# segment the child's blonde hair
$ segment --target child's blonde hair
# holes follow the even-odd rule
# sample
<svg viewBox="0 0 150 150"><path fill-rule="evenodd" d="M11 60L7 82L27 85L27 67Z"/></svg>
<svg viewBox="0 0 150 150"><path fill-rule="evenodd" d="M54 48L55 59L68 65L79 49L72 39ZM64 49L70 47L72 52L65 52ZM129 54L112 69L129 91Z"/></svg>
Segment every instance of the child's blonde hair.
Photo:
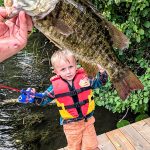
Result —
<svg viewBox="0 0 150 150"><path fill-rule="evenodd" d="M64 50L59 50L53 53L53 55L51 57L51 63L53 67L54 67L56 63L57 63L61 60L68 61L69 63L69 59L67 58L73 57L75 60L76 61L74 54L69 50L67 49L62 49Z"/></svg>

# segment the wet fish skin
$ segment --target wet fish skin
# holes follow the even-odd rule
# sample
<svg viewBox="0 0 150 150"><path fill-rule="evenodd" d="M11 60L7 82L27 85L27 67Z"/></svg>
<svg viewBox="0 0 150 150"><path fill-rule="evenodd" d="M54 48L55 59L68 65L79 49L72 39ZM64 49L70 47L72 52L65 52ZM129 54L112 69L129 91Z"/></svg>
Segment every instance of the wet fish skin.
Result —
<svg viewBox="0 0 150 150"><path fill-rule="evenodd" d="M109 22L98 13L91 5L89 1L81 0L60 0L56 4L54 8L45 18L41 19L36 19L41 15L34 15L32 7L29 3L28 8L24 8L22 3L22 9L26 11L29 15L33 16L34 23L35 27L41 31L50 41L60 48L66 48L72 50L78 58L87 64L94 64L92 65L100 64L106 69L119 95L122 99L126 99L129 95L130 91L138 89L143 89L143 85L135 75L131 72L129 68L120 62L115 55L113 51L113 46L121 49L126 48L128 44L128 40L125 35L118 30ZM43 0L32 0L35 2L43 3ZM36 8L38 12L40 8ZM24 0L20 0L21 3Z"/></svg>
<svg viewBox="0 0 150 150"><path fill-rule="evenodd" d="M48 14L54 9L56 4L57 4L59 0L4 0L4 5L5 5L10 17L12 17L19 13L19 11L23 10L26 11L27 14L31 16L36 16L37 19L42 18L46 16Z"/></svg>

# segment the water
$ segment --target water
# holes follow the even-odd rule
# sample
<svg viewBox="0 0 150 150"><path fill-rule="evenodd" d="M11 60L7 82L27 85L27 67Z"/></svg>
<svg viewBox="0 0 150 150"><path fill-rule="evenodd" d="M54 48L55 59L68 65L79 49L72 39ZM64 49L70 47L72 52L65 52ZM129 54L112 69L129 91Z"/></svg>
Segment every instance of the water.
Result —
<svg viewBox="0 0 150 150"><path fill-rule="evenodd" d="M59 115L56 106L49 106L45 108L38 107L34 106L30 106L26 108L28 106L18 105L8 105L4 107L0 104L0 150L11 150L22 149L23 145L16 145L16 140L19 140L13 135L17 134L24 138L25 144L24 149L39 150L55 150L59 148L64 147L66 143L65 137L62 130L62 126L59 126ZM15 56L4 62L0 64L0 83L9 86L20 89L30 87L36 88L38 92L45 90L49 84L49 78L52 76L49 62L51 54L57 49L54 45L50 44L48 40L41 34L35 32L30 39L26 48ZM108 131L115 129L117 121L125 114L114 114L103 108L97 107L95 114L96 121L95 125L97 134L101 134ZM19 95L19 93L5 89L0 89L0 100L4 101L7 99L17 98ZM20 119L15 121L17 119L16 115L21 115ZM40 119L36 116L40 116L41 115ZM132 116L126 116L130 118Z"/></svg>
<svg viewBox="0 0 150 150"><path fill-rule="evenodd" d="M1 138L0 143L0 150L16 150L15 146L14 148L14 143L12 138L10 134L12 131L13 133L13 128L10 123L11 114L8 113L8 110L5 110L1 109L0 112L0 140Z"/></svg>
<svg viewBox="0 0 150 150"><path fill-rule="evenodd" d="M35 33L30 39L26 48L13 57L0 64L0 83L9 86L20 89L25 88L25 89L30 86L35 87L40 90L40 89L48 86L49 82L49 77L51 76L50 71L51 71L49 65L49 53L52 53L52 50L50 51L54 45L48 43L50 42L42 35L38 33L37 32L38 35ZM3 109L3 106L0 105L1 106L0 113L0 150L15 150L15 144L12 138L13 133L14 135L13 127L10 122L12 121L13 110L15 112L16 112L18 108L16 107L7 109ZM5 99L10 99L19 97L19 93L5 89L0 89L0 102L5 101Z"/></svg>

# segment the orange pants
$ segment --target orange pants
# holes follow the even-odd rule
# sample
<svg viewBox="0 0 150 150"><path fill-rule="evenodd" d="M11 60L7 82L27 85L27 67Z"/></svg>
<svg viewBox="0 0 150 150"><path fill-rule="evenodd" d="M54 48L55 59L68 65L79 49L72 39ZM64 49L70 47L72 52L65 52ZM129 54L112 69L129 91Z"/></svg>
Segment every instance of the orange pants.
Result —
<svg viewBox="0 0 150 150"><path fill-rule="evenodd" d="M73 122L63 125L65 135L66 135L67 140L68 144L67 146L67 150L92 150L98 147L98 143L96 134L94 125L95 119L96 118L92 117L88 119L86 123L84 120L82 120L77 122Z"/></svg>

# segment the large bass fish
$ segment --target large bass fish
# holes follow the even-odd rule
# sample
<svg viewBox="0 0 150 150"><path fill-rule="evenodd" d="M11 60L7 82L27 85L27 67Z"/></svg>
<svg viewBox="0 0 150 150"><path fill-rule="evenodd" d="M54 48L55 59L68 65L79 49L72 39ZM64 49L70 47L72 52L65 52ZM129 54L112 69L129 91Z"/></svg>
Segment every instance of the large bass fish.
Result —
<svg viewBox="0 0 150 150"><path fill-rule="evenodd" d="M98 12L92 5L89 0L4 0L5 6L9 14L9 18L15 15L21 10L24 10L28 15L32 16L35 27L39 30L53 43L60 48L66 48L72 50L75 54L83 62L81 63L86 64L86 68L92 65L100 64L106 69L109 76L121 99L126 99L130 92L130 91L144 88L142 84L138 78L132 73L128 67L120 62L115 55L113 51L113 48L123 49L128 47L129 42L126 36L115 27L100 14Z"/></svg>

